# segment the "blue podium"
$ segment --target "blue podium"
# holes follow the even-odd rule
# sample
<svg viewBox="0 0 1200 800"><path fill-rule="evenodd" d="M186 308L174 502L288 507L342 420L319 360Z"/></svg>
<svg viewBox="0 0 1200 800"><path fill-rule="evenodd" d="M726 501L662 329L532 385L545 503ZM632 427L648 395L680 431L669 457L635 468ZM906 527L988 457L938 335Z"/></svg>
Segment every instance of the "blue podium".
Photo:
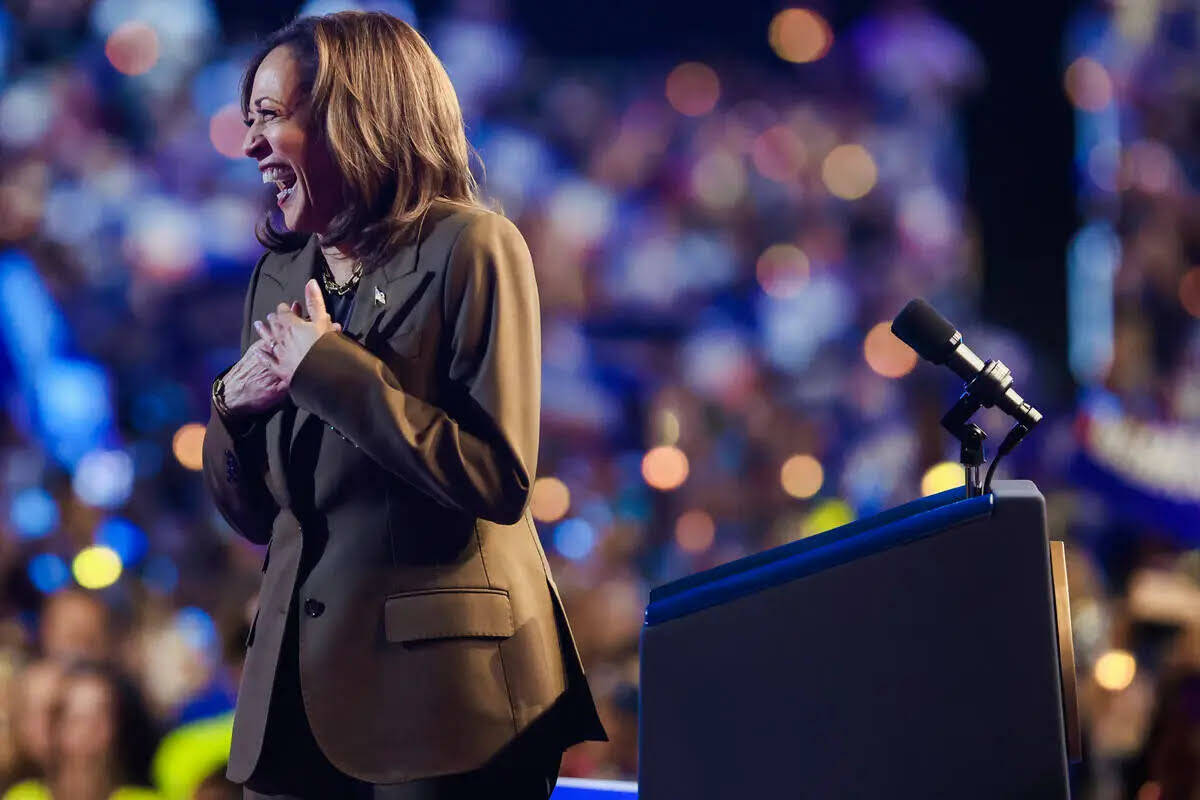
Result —
<svg viewBox="0 0 1200 800"><path fill-rule="evenodd" d="M1065 567L1061 543L1047 541L1043 498L1032 482L997 480L993 493L968 499L963 488L924 498L881 514L653 589L642 634L639 793L642 800L757 798L1068 798L1068 759L1079 749Z"/></svg>

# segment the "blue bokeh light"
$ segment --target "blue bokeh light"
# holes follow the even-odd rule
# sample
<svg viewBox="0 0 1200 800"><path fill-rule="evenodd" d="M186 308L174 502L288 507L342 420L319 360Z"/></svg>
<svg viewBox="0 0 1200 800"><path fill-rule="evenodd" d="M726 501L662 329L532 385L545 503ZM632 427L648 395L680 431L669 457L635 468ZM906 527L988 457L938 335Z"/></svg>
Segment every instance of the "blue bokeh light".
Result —
<svg viewBox="0 0 1200 800"><path fill-rule="evenodd" d="M57 555L50 553L42 553L32 558L29 563L27 569L31 581L38 590L47 594L54 592L64 587L70 581L70 571L64 560Z"/></svg>
<svg viewBox="0 0 1200 800"><path fill-rule="evenodd" d="M208 654L212 654L217 648L219 641L219 635L215 623L210 615L202 609L194 606L188 606L181 609L175 616L174 625L188 645L195 651Z"/></svg>
<svg viewBox="0 0 1200 800"><path fill-rule="evenodd" d="M108 547L116 552L124 565L129 566L139 563L145 556L148 548L148 540L146 534L130 521L122 518L110 518L101 524L95 535L95 543Z"/></svg>
<svg viewBox="0 0 1200 800"><path fill-rule="evenodd" d="M111 508L119 506L128 499L132 491L134 471L132 458L123 450L93 450L79 459L72 481L73 490L85 502L94 507Z"/></svg>
<svg viewBox="0 0 1200 800"><path fill-rule="evenodd" d="M595 544L595 533L591 524L584 519L572 518L564 521L557 526L554 532L554 543L557 550L564 556L573 560L580 560L587 557Z"/></svg>
<svg viewBox="0 0 1200 800"><path fill-rule="evenodd" d="M36 539L47 535L58 525L59 519L58 507L53 498L46 490L40 487L30 487L20 491L14 496L10 508L10 520L19 537L25 539Z"/></svg>
<svg viewBox="0 0 1200 800"><path fill-rule="evenodd" d="M73 465L86 453L99 445L106 437L111 428L111 412L109 378L104 369L91 361L58 358L50 361L38 370L33 383L38 425L53 454L63 463Z"/></svg>

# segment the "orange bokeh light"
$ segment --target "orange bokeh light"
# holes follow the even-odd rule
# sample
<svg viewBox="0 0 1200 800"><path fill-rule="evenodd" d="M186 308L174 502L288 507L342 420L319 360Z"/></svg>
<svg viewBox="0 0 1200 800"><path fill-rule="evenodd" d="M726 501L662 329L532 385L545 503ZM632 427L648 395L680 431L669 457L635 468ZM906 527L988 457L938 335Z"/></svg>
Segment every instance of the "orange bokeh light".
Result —
<svg viewBox="0 0 1200 800"><path fill-rule="evenodd" d="M870 368L879 375L889 378L899 378L909 373L916 365L918 357L915 351L893 335L890 329L890 322L884 321L871 328L864 340L864 355Z"/></svg>
<svg viewBox="0 0 1200 800"><path fill-rule="evenodd" d="M878 175L877 167L870 153L859 144L844 144L833 148L826 157L822 165L822 178L830 192L841 199L854 200L865 196L875 185Z"/></svg>
<svg viewBox="0 0 1200 800"><path fill-rule="evenodd" d="M116 70L127 75L141 75L150 70L159 58L159 41L155 30L145 22L137 21L129 21L118 26L108 37L105 44L105 55Z"/></svg>
<svg viewBox="0 0 1200 800"><path fill-rule="evenodd" d="M808 279L810 272L810 263L805 253L793 244L781 243L769 246L758 258L756 264L756 273L758 281L764 292L773 297L780 298L792 297L802 289Z"/></svg>
<svg viewBox="0 0 1200 800"><path fill-rule="evenodd" d="M530 511L534 518L542 522L554 522L564 517L569 509L570 505L570 491L563 481L554 477L543 477L536 480L532 492L530 504Z"/></svg>
<svg viewBox="0 0 1200 800"><path fill-rule="evenodd" d="M686 455L679 449L673 446L659 446L648 451L642 460L642 474L647 484L653 488L665 491L673 490L683 484L688 475L689 467Z"/></svg>
<svg viewBox="0 0 1200 800"><path fill-rule="evenodd" d="M669 74L666 80L666 97L671 106L681 113L688 116L702 116L712 111L716 104L720 94L720 82L716 72L709 66L696 62L685 62L675 67Z"/></svg>
<svg viewBox="0 0 1200 800"><path fill-rule="evenodd" d="M804 8L790 8L779 12L772 20L768 29L768 41L772 49L781 59L794 63L806 63L818 60L827 54L833 42L833 33L827 21L814 11Z"/></svg>
<svg viewBox="0 0 1200 800"><path fill-rule="evenodd" d="M246 130L240 109L235 104L229 104L219 109L209 120L209 134L210 140L216 150L226 157L236 159L244 157L242 145Z"/></svg>
<svg viewBox="0 0 1200 800"><path fill-rule="evenodd" d="M178 462L186 469L196 471L202 469L202 461L203 443L205 435L205 426L199 423L188 423L181 426L173 436L172 447L173 453Z"/></svg>
<svg viewBox="0 0 1200 800"><path fill-rule="evenodd" d="M823 484L824 478L823 468L818 460L814 456L807 454L798 454L792 456L785 461L781 468L780 475L781 484L785 492L790 496L802 499L812 498L818 492Z"/></svg>
<svg viewBox="0 0 1200 800"><path fill-rule="evenodd" d="M715 524L711 516L703 510L694 509L686 512L677 519L675 527L675 536L676 542L680 549L692 553L701 553L711 547L715 536Z"/></svg>
<svg viewBox="0 0 1200 800"><path fill-rule="evenodd" d="M1185 310L1194 317L1200 318L1200 267L1193 267L1184 274L1179 285L1179 299Z"/></svg>

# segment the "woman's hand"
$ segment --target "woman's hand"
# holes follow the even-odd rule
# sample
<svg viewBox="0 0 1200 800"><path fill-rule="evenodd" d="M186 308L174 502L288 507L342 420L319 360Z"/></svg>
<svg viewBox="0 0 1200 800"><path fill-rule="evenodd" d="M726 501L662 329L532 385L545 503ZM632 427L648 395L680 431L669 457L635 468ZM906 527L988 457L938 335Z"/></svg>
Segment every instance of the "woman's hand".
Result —
<svg viewBox="0 0 1200 800"><path fill-rule="evenodd" d="M266 322L254 321L254 327L265 346L273 374L284 386L286 391L293 375L300 362L318 338L328 332L341 330L341 325L333 322L325 307L323 296L315 279L310 279L305 286L305 300L308 316L307 320L301 317L299 304L294 302L290 308L284 303L279 304L276 311L268 314Z"/></svg>
<svg viewBox="0 0 1200 800"><path fill-rule="evenodd" d="M231 413L256 413L275 406L287 393L289 387L276 376L270 351L265 341L259 340L253 343L242 357L224 376L224 402Z"/></svg>

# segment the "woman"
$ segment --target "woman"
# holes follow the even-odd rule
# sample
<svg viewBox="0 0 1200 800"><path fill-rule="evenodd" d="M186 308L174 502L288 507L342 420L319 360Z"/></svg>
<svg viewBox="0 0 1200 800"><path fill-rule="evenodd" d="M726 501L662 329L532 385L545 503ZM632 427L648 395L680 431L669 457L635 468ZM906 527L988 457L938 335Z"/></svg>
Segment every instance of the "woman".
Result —
<svg viewBox="0 0 1200 800"><path fill-rule="evenodd" d="M93 662L78 662L61 670L50 728L50 750L45 781L27 780L12 787L3 797L8 800L155 800L160 797L151 787L149 769L157 738L156 727L139 692L133 684L110 667Z"/></svg>
<svg viewBox="0 0 1200 800"><path fill-rule="evenodd" d="M271 36L246 71L241 99L248 127L243 149L275 187L285 231L265 221L258 234L268 251L256 264L245 299L241 359L214 381L213 407L204 445L204 475L224 515L247 539L269 545L239 693L228 774L250 797L547 798L555 783L562 751L576 741L606 740L527 505L536 467L540 387L539 312L533 269L525 243L513 224L477 205L460 108L444 70L422 38L408 25L385 14L348 12L297 21Z"/></svg>

